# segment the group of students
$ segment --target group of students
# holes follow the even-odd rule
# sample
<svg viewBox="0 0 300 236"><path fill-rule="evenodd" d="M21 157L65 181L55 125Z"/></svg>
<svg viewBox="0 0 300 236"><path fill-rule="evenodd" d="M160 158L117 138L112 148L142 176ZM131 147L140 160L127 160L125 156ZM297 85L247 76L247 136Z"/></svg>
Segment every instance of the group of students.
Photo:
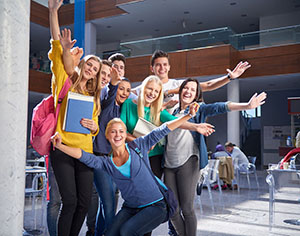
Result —
<svg viewBox="0 0 300 236"><path fill-rule="evenodd" d="M207 117L235 110L252 109L263 104L266 97L266 93L256 94L246 103L223 102L211 104L204 104L201 92L217 89L243 74L251 66L246 62L239 63L233 71L227 70L228 74L219 78L200 83L195 79L179 80L169 79L168 75L170 68L168 54L160 50L153 52L150 68L154 75L148 76L138 88L132 89L129 80L124 78L125 70L125 57L120 54L113 55L107 60L102 60L94 55L87 55L81 59L83 52L80 48L73 48L75 40L71 41L71 32L65 28L60 34L58 19L58 12L63 0L48 0L51 37L51 49L49 53L52 73L52 91L56 105L58 95L66 80L72 81L70 91L94 97L93 119L81 119L81 125L89 129L89 134L65 132L62 127L66 106L66 98L62 101L56 129L57 133L53 136L50 156L49 171L50 199L47 210L47 221L50 235L78 235L88 211L94 182L102 204L104 217L99 209L95 229L95 235L151 235L151 231L167 220L168 214L165 200L156 183L146 168L150 167L161 185L172 190L178 201L178 208L170 220L178 235L196 236L197 220L193 205L196 187L200 172L208 163L207 152L204 136L214 133L214 126L205 123ZM141 117L158 127L146 135L138 138L133 135L135 127ZM120 190L124 202L120 210L116 215L116 188ZM139 149L142 155L137 154L135 146Z"/></svg>

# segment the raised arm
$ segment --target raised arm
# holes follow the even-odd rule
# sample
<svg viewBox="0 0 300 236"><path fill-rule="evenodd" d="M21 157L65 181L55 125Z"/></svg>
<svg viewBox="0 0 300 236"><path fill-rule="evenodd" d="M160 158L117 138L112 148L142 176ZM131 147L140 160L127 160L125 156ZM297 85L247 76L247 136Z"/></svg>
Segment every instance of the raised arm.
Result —
<svg viewBox="0 0 300 236"><path fill-rule="evenodd" d="M76 42L76 40L71 40L71 30L66 28L62 30L62 34L60 35L59 36L60 42L62 46L63 50L63 60L64 66L66 73L70 76L74 73L75 67L75 62L71 52L72 47L73 47Z"/></svg>
<svg viewBox="0 0 300 236"><path fill-rule="evenodd" d="M211 91L221 87L225 85L230 82L231 79L235 79L241 76L247 69L251 67L251 66L248 62L244 62L240 61L234 69L232 72L230 69L227 69L228 74L219 78L213 79L206 82L201 82L200 84L202 91Z"/></svg>
<svg viewBox="0 0 300 236"><path fill-rule="evenodd" d="M228 105L229 110L234 111L234 110L237 111L253 109L259 106L264 104L265 102L264 100L266 99L267 95L265 92L263 92L258 95L255 93L248 102L249 103L243 103L229 102Z"/></svg>
<svg viewBox="0 0 300 236"><path fill-rule="evenodd" d="M58 16L58 10L62 4L63 0L48 0L49 16L50 29L51 37L54 40L59 40L60 31L59 27Z"/></svg>

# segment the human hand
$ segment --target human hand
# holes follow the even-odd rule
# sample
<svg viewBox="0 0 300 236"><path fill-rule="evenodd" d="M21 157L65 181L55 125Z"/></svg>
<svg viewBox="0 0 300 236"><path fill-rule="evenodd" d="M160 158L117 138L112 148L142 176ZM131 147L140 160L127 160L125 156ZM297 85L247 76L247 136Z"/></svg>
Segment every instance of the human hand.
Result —
<svg viewBox="0 0 300 236"><path fill-rule="evenodd" d="M57 132L51 137L51 141L53 145L53 151L55 147L58 148L62 145L62 140L61 135Z"/></svg>
<svg viewBox="0 0 300 236"><path fill-rule="evenodd" d="M122 78L120 77L118 72L116 68L112 67L111 70L110 75L111 79L110 83L115 86L116 85L121 81L122 81Z"/></svg>
<svg viewBox="0 0 300 236"><path fill-rule="evenodd" d="M76 42L76 40L71 40L71 30L69 29L64 28L62 31L61 35L59 35L59 39L62 46L64 50L71 50L71 49L74 45Z"/></svg>
<svg viewBox="0 0 300 236"><path fill-rule="evenodd" d="M246 61L247 62L242 62L242 61L237 64L237 65L233 70L232 72L230 69L227 69L228 75L229 73L230 78L234 79L237 78L243 74L247 69L251 67L251 65Z"/></svg>
<svg viewBox="0 0 300 236"><path fill-rule="evenodd" d="M89 129L93 134L97 132L98 128L98 126L94 120L90 119L83 118L82 120L81 118L80 124L84 127Z"/></svg>
<svg viewBox="0 0 300 236"><path fill-rule="evenodd" d="M58 10L62 4L63 2L63 0L48 0L48 7L49 11L51 10L58 11Z"/></svg>
<svg viewBox="0 0 300 236"><path fill-rule="evenodd" d="M196 131L201 134L205 136L208 136L211 135L214 131L215 133L214 126L208 123L198 123L200 124L195 124L196 126Z"/></svg>
<svg viewBox="0 0 300 236"><path fill-rule="evenodd" d="M169 101L164 103L162 107L162 110L166 109L170 109L174 107L178 102L178 100L171 100Z"/></svg>
<svg viewBox="0 0 300 236"><path fill-rule="evenodd" d="M74 66L78 66L80 61L81 56L82 58L83 53L83 49L78 47L73 47L70 51L74 62Z"/></svg>
<svg viewBox="0 0 300 236"><path fill-rule="evenodd" d="M198 103L194 102L191 104L190 105L189 109L189 113L193 118L195 116L200 106Z"/></svg>
<svg viewBox="0 0 300 236"><path fill-rule="evenodd" d="M253 109L259 106L264 104L265 102L264 100L266 99L267 95L265 92L263 92L258 95L257 94L256 92L251 98L248 103L248 107L250 107L247 109Z"/></svg>

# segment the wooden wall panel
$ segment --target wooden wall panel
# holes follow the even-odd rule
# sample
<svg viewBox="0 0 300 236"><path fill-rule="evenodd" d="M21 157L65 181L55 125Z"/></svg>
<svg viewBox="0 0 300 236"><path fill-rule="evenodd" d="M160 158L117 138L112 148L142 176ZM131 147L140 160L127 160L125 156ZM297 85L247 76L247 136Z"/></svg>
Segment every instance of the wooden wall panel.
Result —
<svg viewBox="0 0 300 236"><path fill-rule="evenodd" d="M182 52L177 52L169 53L170 62L171 68L169 74L170 78L177 78L184 77L186 76L187 66L187 51L180 51Z"/></svg>
<svg viewBox="0 0 300 236"><path fill-rule="evenodd" d="M29 72L29 91L39 92L42 93L46 93L50 94L51 92L51 74L47 74L42 72L30 69Z"/></svg>
<svg viewBox="0 0 300 236"><path fill-rule="evenodd" d="M231 49L230 51L231 45L225 45L223 46L209 47L205 48L190 50L187 53L187 57L186 61L187 65L187 70L186 77L201 76L205 75L218 74L225 74L227 68L230 68L230 55Z"/></svg>
<svg viewBox="0 0 300 236"><path fill-rule="evenodd" d="M144 57L140 57L130 58L126 59L126 72L125 76L132 82L134 82L143 81L147 76L151 74L150 67L150 56L142 56Z"/></svg>
<svg viewBox="0 0 300 236"><path fill-rule="evenodd" d="M30 15L30 21L45 27L49 27L49 21L48 17L49 15L48 8L32 0L31 2Z"/></svg>
<svg viewBox="0 0 300 236"><path fill-rule="evenodd" d="M251 50L247 50L238 52L238 56L240 60L247 60L251 65L251 70L248 70L246 76L252 77L257 76L272 75L294 73L300 73L300 44L295 44L297 45L292 45L282 46L267 48Z"/></svg>

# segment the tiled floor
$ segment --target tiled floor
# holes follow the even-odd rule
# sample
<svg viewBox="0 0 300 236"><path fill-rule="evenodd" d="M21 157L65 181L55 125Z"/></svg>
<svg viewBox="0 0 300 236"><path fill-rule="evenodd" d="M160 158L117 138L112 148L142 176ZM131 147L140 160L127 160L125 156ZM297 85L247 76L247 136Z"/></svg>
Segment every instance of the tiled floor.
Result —
<svg viewBox="0 0 300 236"><path fill-rule="evenodd" d="M268 186L265 181L266 171L258 171L260 187L259 189L247 189L246 179L242 179L241 185L242 187L240 192L229 190L224 190L221 199L218 191L212 190L214 210L209 199L207 189L204 189L201 196L202 210L198 195L195 200L195 207L198 220L197 235L219 236L223 235L227 236L242 235L258 235L262 236L267 235L296 235L300 235L300 226L297 226L284 223L283 220L300 218L300 204L298 200L300 197L300 187L294 188L287 194L282 191L276 193L275 216L275 222L271 231L269 231L269 197ZM166 222L153 231L153 236L166 236L168 231ZM80 236L84 236L86 231L85 224L81 231ZM30 218L30 213L26 218ZM253 179L250 180L255 183Z"/></svg>

